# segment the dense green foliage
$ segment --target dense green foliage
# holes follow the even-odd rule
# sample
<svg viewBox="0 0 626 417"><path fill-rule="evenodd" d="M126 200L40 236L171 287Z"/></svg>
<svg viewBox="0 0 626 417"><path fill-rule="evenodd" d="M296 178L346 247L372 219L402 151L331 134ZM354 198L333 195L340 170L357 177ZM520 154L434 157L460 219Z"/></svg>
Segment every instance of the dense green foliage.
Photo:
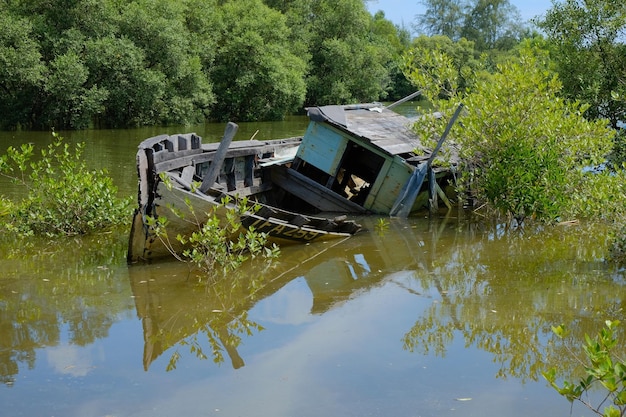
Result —
<svg viewBox="0 0 626 417"><path fill-rule="evenodd" d="M265 0L266 4L284 13L292 33L291 40L307 63L306 80L307 90L305 105L343 104L347 103L369 101L388 97L399 98L406 93L408 87L398 68L396 60L410 41L409 31L397 27L384 18L384 14L380 12L373 17L368 13L363 0L287 0L283 1Z"/></svg>
<svg viewBox="0 0 626 417"><path fill-rule="evenodd" d="M401 91L403 81L394 59L408 40L408 32L396 27L380 15L375 18L368 13L364 0L317 1L205 0L136 0L129 2L84 0L16 1L0 3L0 20L3 30L0 36L0 128L83 128L91 126L118 127L142 125L190 123L207 120L227 120L278 119L302 108L303 104L322 104L377 100Z"/></svg>
<svg viewBox="0 0 626 417"><path fill-rule="evenodd" d="M524 37L526 30L521 21L518 9L507 0L422 0L421 2L425 7L425 12L417 17L415 26L420 32L430 36L438 35L445 36L455 41L464 38L474 43L477 50L482 52L497 49L507 50L512 48Z"/></svg>
<svg viewBox="0 0 626 417"><path fill-rule="evenodd" d="M297 109L304 101L306 87L304 77L307 62L297 55L295 49L287 42L289 31L285 18L281 13L266 6L259 0L241 0L226 3L216 12L214 23L217 44L215 62L210 71L211 78L214 82L214 92L219 98L213 108L217 116L223 120L280 119L286 114ZM233 72L237 74L233 83Z"/></svg>
<svg viewBox="0 0 626 417"><path fill-rule="evenodd" d="M130 199L123 200L118 197L116 188L104 170L88 170L81 157L84 144L80 144L72 151L69 145L63 142L61 137L53 133L55 141L46 148L41 150L41 158L35 158L33 144L22 145L20 149L10 147L5 155L0 158L0 175L8 177L25 188L25 198L17 203L4 198L0 198L0 230L10 231L22 235L39 235L43 236L76 235L102 230L126 222L130 215Z"/></svg>
<svg viewBox="0 0 626 417"><path fill-rule="evenodd" d="M402 57L402 67L410 74L408 77L416 87L421 88L425 97L449 98L458 91L463 91L471 87L475 81L476 75L484 66L484 62L477 58L473 43L463 38L456 42L452 41L449 37L440 35L430 37L423 35L414 39L410 47ZM437 77L436 81L430 77Z"/></svg>
<svg viewBox="0 0 626 417"><path fill-rule="evenodd" d="M307 34L310 57L310 68L307 78L308 90L306 104L325 104L359 102L366 101L373 97L379 97L388 83L388 73L384 65L392 58L382 38L380 44L373 40L372 19L361 0L346 0L339 2L332 0L321 0L319 1L308 1L309 9L312 13Z"/></svg>
<svg viewBox="0 0 626 417"><path fill-rule="evenodd" d="M152 0L123 3L108 1L75 0L71 1L45 1L3 3L0 7L0 14L5 17L10 31L24 25L28 49L16 51L15 42L6 38L0 46L7 56L7 68L12 68L14 61L9 53L18 54L18 62L25 58L38 63L39 71L30 71L20 76L28 82L8 84L5 76L0 77L0 101L6 106L0 125L5 128L23 127L30 128L84 128L95 122L107 126L123 126L174 122L179 123L194 121L204 117L203 111L214 101L210 83L203 70L186 26L186 19L191 10L176 2Z"/></svg>
<svg viewBox="0 0 626 417"><path fill-rule="evenodd" d="M488 203L498 210L519 220L531 217L547 220L555 220L576 215L589 214L588 202L593 200L599 178L609 181L604 173L590 174L583 168L602 164L611 147L614 132L601 121L590 122L581 117L586 107L559 97L561 85L557 77L546 70L542 52L531 48L522 49L519 59L499 67L496 73L473 73L472 89L459 90L460 79L467 83L467 75L472 72L461 73L444 50L430 51L429 68L419 67L414 63L425 59L407 59L406 73L409 78L422 87L435 108L448 116L460 100L468 109L454 129L454 140L460 145L464 176L462 184L471 198L477 200L476 204ZM442 132L441 126L448 118L423 118L417 125L418 132L429 138L432 132Z"/></svg>
<svg viewBox="0 0 626 417"><path fill-rule="evenodd" d="M586 104L585 116L590 119L606 119L618 132L614 137L613 148L608 156L608 168L615 173L595 182L596 194L596 201L588 200L587 204L596 204L602 200L602 206L610 205L601 214L615 222L615 234L610 256L616 262L626 265L626 216L624 212L624 170L626 159L626 144L624 130L619 128L626 118L626 86L624 82L626 75L626 45L623 38L626 33L626 3L609 0L565 0L553 4L544 17L536 22L547 35L546 44L550 51L551 65L558 74L563 84L561 95L572 100L577 100Z"/></svg>
<svg viewBox="0 0 626 417"><path fill-rule="evenodd" d="M415 92L414 87L406 78L401 69L401 58L403 53L410 47L411 41L411 36L409 30L405 28L399 28L386 19L384 13L380 11L374 14L373 31L381 45L390 55L391 59L386 65L389 72L389 80L386 99L394 100L403 98Z"/></svg>
<svg viewBox="0 0 626 417"><path fill-rule="evenodd" d="M557 369L553 367L548 371L543 372L543 376L557 392L571 402L579 401L596 414L605 417L620 417L626 415L626 361L618 355L618 340L614 331L621 322L606 320L606 325L597 335L594 339L586 334L583 349L588 363L585 363L586 376L576 383L565 380L560 386L557 382ZM606 395L597 405L592 403L587 394L597 388L605 390ZM559 338L563 339L568 333L565 326L561 325L552 329ZM570 350L570 354L575 358L578 358L576 354Z"/></svg>
<svg viewBox="0 0 626 417"><path fill-rule="evenodd" d="M590 104L586 113L589 118L607 118L613 127L617 127L618 123L625 120L626 112L626 85L623 81L626 77L626 45L623 40L626 33L626 3L612 0L566 0L554 4L543 19L537 23L545 31L551 50L551 57L563 84L563 96Z"/></svg>

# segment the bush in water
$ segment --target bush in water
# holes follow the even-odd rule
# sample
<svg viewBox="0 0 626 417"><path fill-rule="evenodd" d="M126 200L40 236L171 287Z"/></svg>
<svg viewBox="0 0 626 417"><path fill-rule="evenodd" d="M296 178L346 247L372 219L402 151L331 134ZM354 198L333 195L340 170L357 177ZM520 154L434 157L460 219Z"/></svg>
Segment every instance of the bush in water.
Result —
<svg viewBox="0 0 626 417"><path fill-rule="evenodd" d="M6 154L0 157L0 174L11 179L25 188L27 197L16 203L4 198L0 204L0 227L23 236L28 235L53 236L66 235L70 236L84 234L100 230L124 223L130 218L130 199L122 199L117 196L117 189L105 170L89 170L81 157L85 144L80 142L73 150L57 133L53 132L54 141L46 148L41 150L41 158L35 158L34 145L25 143L18 149L9 146Z"/></svg>
<svg viewBox="0 0 626 417"><path fill-rule="evenodd" d="M251 228L244 230L239 219L240 215L246 212L256 212L261 207L255 204L249 205L245 198L228 207L232 200L228 197L222 200L226 216L222 219L213 211L206 213L197 213L189 200L182 201L187 213L168 204L168 208L173 215L193 224L196 229L189 236L177 235L175 240L183 246L182 252L175 250L174 244L168 235L167 228L169 222L165 216L153 217L147 217L147 222L157 236L174 257L195 267L207 275L212 275L220 270L223 275L235 270L245 261L250 258L261 258L269 263L280 255L280 248L274 244L270 246L267 241L268 235ZM164 173L159 176L167 188L172 188L171 179ZM191 191L195 192L199 184L193 182Z"/></svg>

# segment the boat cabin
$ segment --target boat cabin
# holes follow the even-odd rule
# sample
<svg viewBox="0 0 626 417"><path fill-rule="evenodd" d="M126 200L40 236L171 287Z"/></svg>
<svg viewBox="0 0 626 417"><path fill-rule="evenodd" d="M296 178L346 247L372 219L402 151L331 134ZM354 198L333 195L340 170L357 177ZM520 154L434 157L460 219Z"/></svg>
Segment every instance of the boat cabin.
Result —
<svg viewBox="0 0 626 417"><path fill-rule="evenodd" d="M321 211L389 214L402 188L408 181L419 162L427 160L430 153L422 144L418 137L410 128L411 120L376 103L370 104L341 106L337 105L307 108L310 122L290 169L284 171L279 175L273 176L272 180L291 193ZM413 208L418 209L427 204L427 199L417 199Z"/></svg>

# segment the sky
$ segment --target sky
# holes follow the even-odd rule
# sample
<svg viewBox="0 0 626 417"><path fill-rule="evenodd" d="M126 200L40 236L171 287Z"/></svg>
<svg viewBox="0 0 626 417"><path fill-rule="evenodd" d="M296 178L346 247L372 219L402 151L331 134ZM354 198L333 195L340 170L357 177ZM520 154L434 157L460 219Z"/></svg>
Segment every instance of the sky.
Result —
<svg viewBox="0 0 626 417"><path fill-rule="evenodd" d="M384 11L387 19L398 25L403 25L410 29L416 15L423 13L425 9L420 0L368 0L368 9L372 14L380 10ZM515 5L520 12L522 19L526 21L539 15L543 15L552 5L552 0L510 0L511 4Z"/></svg>

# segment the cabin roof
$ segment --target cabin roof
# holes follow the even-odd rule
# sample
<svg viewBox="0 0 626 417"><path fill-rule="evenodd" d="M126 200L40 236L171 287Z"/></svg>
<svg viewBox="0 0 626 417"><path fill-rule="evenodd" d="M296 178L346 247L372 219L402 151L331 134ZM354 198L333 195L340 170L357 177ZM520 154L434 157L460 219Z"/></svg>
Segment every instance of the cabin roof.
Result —
<svg viewBox="0 0 626 417"><path fill-rule="evenodd" d="M312 121L325 122L355 137L368 142L389 154L393 155L406 154L418 149L426 153L431 152L423 146L419 138L410 128L412 123L410 119L386 108L381 103L368 103L370 104L347 105L333 105L307 108L308 114Z"/></svg>

